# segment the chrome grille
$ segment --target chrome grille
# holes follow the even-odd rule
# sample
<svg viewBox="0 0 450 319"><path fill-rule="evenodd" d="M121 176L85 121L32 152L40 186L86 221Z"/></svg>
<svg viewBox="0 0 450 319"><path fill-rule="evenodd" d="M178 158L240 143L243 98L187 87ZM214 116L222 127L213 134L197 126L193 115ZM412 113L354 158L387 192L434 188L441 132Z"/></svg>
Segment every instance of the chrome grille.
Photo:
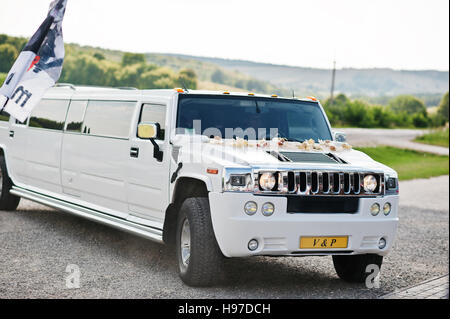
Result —
<svg viewBox="0 0 450 319"><path fill-rule="evenodd" d="M278 171L278 185L276 190L270 191L263 191L259 189L256 190L257 193L267 193L274 194L278 193L289 194L296 194L304 196L371 196L384 195L385 187L384 174L372 172L353 172L331 171ZM373 192L364 192L363 181L366 175L373 175L377 180L377 189ZM255 176L257 182L258 172Z"/></svg>

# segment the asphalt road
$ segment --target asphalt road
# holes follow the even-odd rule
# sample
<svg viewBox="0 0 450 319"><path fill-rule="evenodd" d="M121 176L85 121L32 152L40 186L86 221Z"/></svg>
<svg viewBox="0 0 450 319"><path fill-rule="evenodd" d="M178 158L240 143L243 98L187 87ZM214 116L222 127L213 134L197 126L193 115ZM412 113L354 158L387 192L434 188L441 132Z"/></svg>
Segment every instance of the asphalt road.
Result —
<svg viewBox="0 0 450 319"><path fill-rule="evenodd" d="M440 155L449 155L449 148L414 142L413 141L416 137L426 133L430 130L408 129L378 129L356 128L344 128L335 130L346 133L348 142L354 146L369 146L386 145L395 147L411 149L416 151L434 153Z"/></svg>
<svg viewBox="0 0 450 319"><path fill-rule="evenodd" d="M177 276L174 253L166 247L126 233L23 200L17 212L0 212L0 298L375 298L398 289L411 286L428 279L448 273L449 231L449 210L448 203L449 177L445 176L426 180L409 181L401 184L400 226L394 249L384 260L379 289L368 289L363 285L346 283L337 278L330 257L315 257L275 258L261 257L230 260L226 266L229 276L225 284L214 288L192 288L184 285ZM70 264L76 264L80 270L80 289L66 289L66 267Z"/></svg>

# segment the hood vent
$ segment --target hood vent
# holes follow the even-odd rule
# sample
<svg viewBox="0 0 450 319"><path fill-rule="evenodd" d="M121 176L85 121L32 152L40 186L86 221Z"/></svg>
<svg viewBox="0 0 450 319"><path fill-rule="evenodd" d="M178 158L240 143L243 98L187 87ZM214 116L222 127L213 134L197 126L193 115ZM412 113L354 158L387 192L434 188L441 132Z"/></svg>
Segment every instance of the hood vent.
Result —
<svg viewBox="0 0 450 319"><path fill-rule="evenodd" d="M283 162L291 162L300 163L302 162L311 163L340 164L349 164L343 160L335 155L331 153L322 153L300 152L277 152L273 151L271 152L267 152L271 155L275 157L279 160Z"/></svg>

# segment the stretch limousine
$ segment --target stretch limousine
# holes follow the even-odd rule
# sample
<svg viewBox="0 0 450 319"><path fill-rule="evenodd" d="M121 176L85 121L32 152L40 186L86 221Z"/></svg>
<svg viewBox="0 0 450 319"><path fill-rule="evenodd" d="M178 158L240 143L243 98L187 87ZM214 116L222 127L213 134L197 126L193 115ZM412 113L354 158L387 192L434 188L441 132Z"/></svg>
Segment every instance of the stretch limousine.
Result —
<svg viewBox="0 0 450 319"><path fill-rule="evenodd" d="M0 115L0 210L15 210L21 197L133 233L158 242L173 244L176 250L180 276L185 283L195 286L212 285L223 279L223 258L263 255L272 256L332 256L337 275L346 281L363 282L369 265L381 266L383 258L392 246L397 228L398 180L396 172L353 149L346 143L342 134L334 133L319 102L315 98L302 99L239 93L174 90L147 90L78 87L62 84L49 90L24 124L5 114Z"/></svg>

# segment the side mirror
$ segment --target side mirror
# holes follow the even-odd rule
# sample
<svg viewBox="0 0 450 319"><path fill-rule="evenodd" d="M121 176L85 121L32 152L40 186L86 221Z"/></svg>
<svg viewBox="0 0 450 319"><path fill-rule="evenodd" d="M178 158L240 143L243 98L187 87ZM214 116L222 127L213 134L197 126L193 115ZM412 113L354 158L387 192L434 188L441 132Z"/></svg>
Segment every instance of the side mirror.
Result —
<svg viewBox="0 0 450 319"><path fill-rule="evenodd" d="M334 139L335 141L343 143L347 141L346 134L342 132L334 132Z"/></svg>
<svg viewBox="0 0 450 319"><path fill-rule="evenodd" d="M138 129L137 136L142 139L153 139L157 137L159 132L159 124L151 122L143 122L138 125Z"/></svg>
<svg viewBox="0 0 450 319"><path fill-rule="evenodd" d="M138 125L138 130L137 134L138 138L150 140L154 147L154 157L158 162L162 162L163 158L163 153L160 149L159 145L158 144L155 140L159 134L160 132L160 126L158 123L148 122L143 122Z"/></svg>

